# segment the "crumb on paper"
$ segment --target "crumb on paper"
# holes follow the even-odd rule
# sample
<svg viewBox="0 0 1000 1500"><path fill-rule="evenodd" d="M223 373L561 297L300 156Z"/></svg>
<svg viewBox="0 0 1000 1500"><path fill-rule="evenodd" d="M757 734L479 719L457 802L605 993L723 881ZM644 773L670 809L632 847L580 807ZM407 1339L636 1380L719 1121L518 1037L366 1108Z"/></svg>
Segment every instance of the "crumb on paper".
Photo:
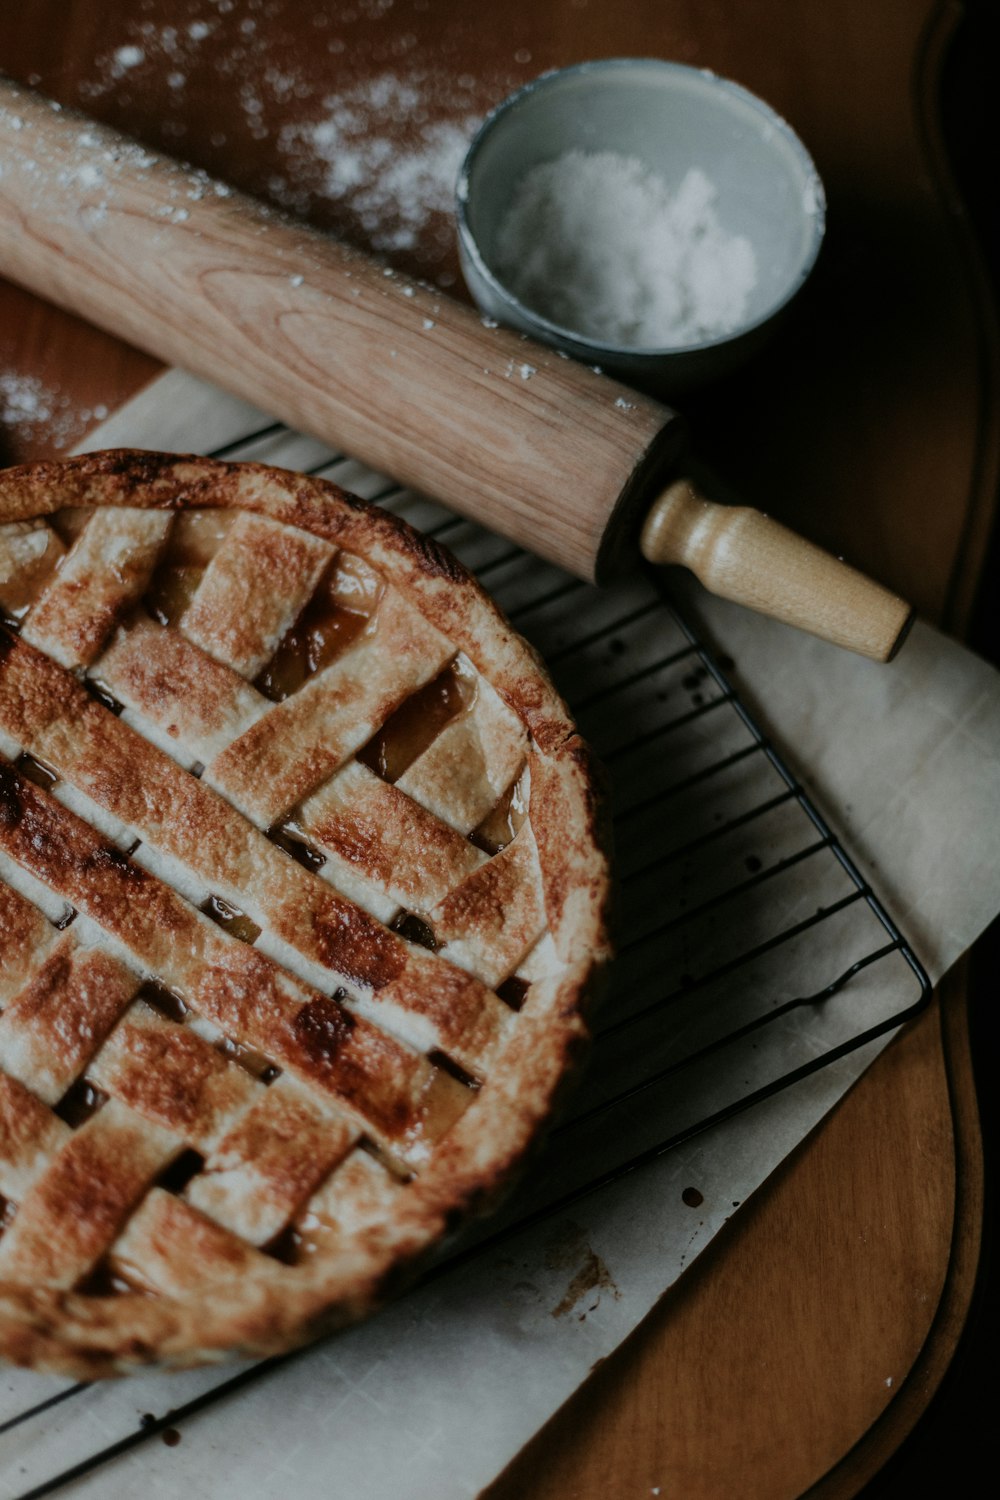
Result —
<svg viewBox="0 0 1000 1500"><path fill-rule="evenodd" d="M544 1257L546 1266L551 1271L569 1270L575 1268L563 1296L549 1314L554 1319L561 1319L576 1308L578 1303L589 1293L598 1293L597 1298L578 1314L579 1321L585 1321L588 1312L594 1311L599 1304L601 1291L609 1291L615 1300L619 1300L622 1294L614 1281L606 1264L590 1245L585 1231L573 1221L568 1220L557 1224L547 1240Z"/></svg>

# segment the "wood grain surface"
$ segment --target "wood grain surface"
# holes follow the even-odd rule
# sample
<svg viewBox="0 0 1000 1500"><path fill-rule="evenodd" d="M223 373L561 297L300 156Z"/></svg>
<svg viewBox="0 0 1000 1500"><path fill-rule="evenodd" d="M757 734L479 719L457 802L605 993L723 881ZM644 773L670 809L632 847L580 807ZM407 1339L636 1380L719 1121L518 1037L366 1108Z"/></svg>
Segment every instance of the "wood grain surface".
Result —
<svg viewBox="0 0 1000 1500"><path fill-rule="evenodd" d="M453 0L338 0L325 4L137 0L28 0L0 11L0 69L355 243L385 253L399 269L460 292L447 212L410 216L343 186L329 142L353 110L360 134L347 137L339 160L372 165L374 141L418 169L510 90L548 67L608 55L655 55L710 67L757 91L785 116L808 144L828 190L830 230L818 270L793 320L751 370L686 400L684 410L699 451L744 497L870 573L957 633L967 628L995 505L998 421L985 377L997 371L993 317L944 173L935 117L937 67L959 11L931 0L804 0L793 8L778 0L635 0L626 8L584 0L539 0L486 10ZM491 1500L624 1496L841 1500L860 1491L920 1415L946 1367L965 1319L978 1257L981 1168L966 1037L964 976L953 976L931 1009L890 1047L820 1130L775 1175L620 1351L606 1363L490 1491ZM0 286L0 456L10 462L63 449L152 374L151 360L19 290Z"/></svg>
<svg viewBox="0 0 1000 1500"><path fill-rule="evenodd" d="M0 151L12 164L0 177L0 271L47 300L84 314L101 327L252 402L256 406L426 493L589 581L607 574L610 554L640 562L634 535L625 536L627 514L646 512L641 548L650 562L688 566L709 590L881 661L892 657L911 615L906 602L761 512L745 506L716 505L676 481L653 503L653 482L671 477L683 459L683 425L671 410L577 362L530 344L441 291L389 272L380 262L181 166L10 80L0 79Z"/></svg>
<svg viewBox="0 0 1000 1500"><path fill-rule="evenodd" d="M738 504L721 504L706 497L691 479L675 479L652 504L641 527L641 550L645 559L657 565L678 565L688 568L710 592L801 628L843 647L882 662L891 660L902 644L914 617L911 608L903 599L758 510Z"/></svg>
<svg viewBox="0 0 1000 1500"><path fill-rule="evenodd" d="M613 519L654 466L661 469L680 448L680 425L671 410L551 351L527 346L515 333L485 323L467 304L391 270L355 249L275 214L249 197L214 185L164 156L136 149L128 139L9 81L0 80L0 154L20 160L0 177L0 267L11 279L165 360L188 369L399 480L432 495L590 581L614 537Z"/></svg>

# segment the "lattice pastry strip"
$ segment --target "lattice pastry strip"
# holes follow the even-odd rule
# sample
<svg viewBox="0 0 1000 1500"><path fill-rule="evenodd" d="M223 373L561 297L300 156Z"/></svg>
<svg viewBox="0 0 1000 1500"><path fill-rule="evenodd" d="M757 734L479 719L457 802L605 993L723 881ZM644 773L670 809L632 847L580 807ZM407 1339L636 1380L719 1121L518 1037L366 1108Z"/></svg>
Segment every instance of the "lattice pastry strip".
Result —
<svg viewBox="0 0 1000 1500"><path fill-rule="evenodd" d="M0 524L0 608L13 618L21 617L37 596L65 554L63 543L49 525L43 521L20 521Z"/></svg>
<svg viewBox="0 0 1000 1500"><path fill-rule="evenodd" d="M85 667L95 658L123 612L143 595L160 551L168 535L172 521L170 514L137 509L94 512L40 599L30 611L23 628L23 637L68 668Z"/></svg>
<svg viewBox="0 0 1000 1500"><path fill-rule="evenodd" d="M453 962L474 972L487 984L494 987L510 975L543 932L547 921L536 847L530 823L526 822L508 845L449 892L428 913L436 938L445 945L444 952Z"/></svg>
<svg viewBox="0 0 1000 1500"><path fill-rule="evenodd" d="M39 1284L68 1289L77 1285L101 1260L128 1215L164 1168L184 1149L182 1141L137 1116L116 1101L110 1101L77 1130L68 1132L42 1171L20 1199L16 1215L0 1239L0 1279L31 1279Z"/></svg>
<svg viewBox="0 0 1000 1500"><path fill-rule="evenodd" d="M398 907L425 912L486 861L486 856L466 839L395 786L384 782L364 765L353 760L302 804L295 823L323 853L338 855L364 879L393 898Z"/></svg>
<svg viewBox="0 0 1000 1500"><path fill-rule="evenodd" d="M154 1186L108 1251L108 1269L138 1289L169 1296L182 1296L214 1284L239 1278L280 1275L281 1268L272 1260L196 1210L188 1202L162 1189Z"/></svg>
<svg viewBox="0 0 1000 1500"><path fill-rule="evenodd" d="M405 1187L365 1150L355 1150L338 1170L327 1179L309 1201L294 1223L295 1229L302 1238L307 1253L336 1244L341 1248L354 1242L377 1236L380 1227L390 1224Z"/></svg>
<svg viewBox="0 0 1000 1500"><path fill-rule="evenodd" d="M71 906L47 885L40 881L22 865L7 854L0 839L0 881L45 916L50 926L45 932L46 947L56 940L57 933L51 929L63 930L69 921L74 920L75 912ZM4 752L0 752L0 777L2 777L6 758Z"/></svg>
<svg viewBox="0 0 1000 1500"><path fill-rule="evenodd" d="M432 679L455 652L453 646L394 590L386 589L370 627L341 657L305 682L298 692L272 708L208 766L204 777L259 827L269 827L304 799L368 741L394 710L416 689Z"/></svg>
<svg viewBox="0 0 1000 1500"><path fill-rule="evenodd" d="M446 945L445 956L494 987L508 977L544 929L546 918L533 838L527 825L503 851L491 859L395 787L384 783L356 761L348 765L302 806L297 822L317 848L351 862L367 880L402 906L426 915L435 940Z"/></svg>
<svg viewBox="0 0 1000 1500"><path fill-rule="evenodd" d="M203 1171L193 1178L186 1197L207 1216L252 1244L266 1244L285 1227L313 1188L347 1152L359 1135L358 1127L291 1078L283 1077L267 1087L207 1043L192 1027L167 1020L140 1001L131 1008L87 1072L90 1080L143 1116L179 1136L206 1157Z"/></svg>
<svg viewBox="0 0 1000 1500"><path fill-rule="evenodd" d="M495 1053L508 1039L513 1021L510 1011L490 990L463 969L415 946L410 950L405 966L393 981L369 996L361 995L352 1009L397 1034L408 1033L414 1045L423 1051L440 1050L475 1077L488 1077ZM470 991L470 979L476 988Z"/></svg>
<svg viewBox="0 0 1000 1500"><path fill-rule="evenodd" d="M204 1170L192 1180L187 1196L192 1205L249 1243L262 1246L277 1237L312 1192L347 1153L358 1138L358 1129L294 1080L283 1075L238 1120L206 1161Z"/></svg>
<svg viewBox="0 0 1000 1500"><path fill-rule="evenodd" d="M161 588L154 578L151 604L160 625L141 612L123 623L104 656L93 664L90 675L126 707L126 720L184 764L209 763L270 708L269 698L289 697L309 675L341 654L367 625L383 590L382 579L359 558L340 552L283 636L260 679L261 692L222 659L223 643L209 639L214 655L176 628L165 628L168 614L179 619L182 599L162 599L174 574L198 575L212 558L225 512L196 512L177 518ZM294 609L276 610L265 640L261 637L262 622L254 620L254 637L265 659L281 626ZM299 607L315 576L312 558L305 580L294 590L294 606ZM188 561L179 567L168 562L175 554ZM294 539L298 533L268 525ZM241 600L236 608L241 618L247 615Z"/></svg>
<svg viewBox="0 0 1000 1500"><path fill-rule="evenodd" d="M0 1005L4 1006L19 993L31 975L38 971L57 939L57 935L52 925L36 907L0 879Z"/></svg>
<svg viewBox="0 0 1000 1500"><path fill-rule="evenodd" d="M118 847L123 853L132 849L137 841L133 830L109 808L96 801L84 791L67 779L56 779L51 788L51 795L72 812L96 829L104 839Z"/></svg>
<svg viewBox="0 0 1000 1500"><path fill-rule="evenodd" d="M150 865L146 848L161 851L196 874L206 890L231 901L314 965L313 983L327 970L359 996L390 1006L402 1034L415 1045L439 1047L451 1052L463 1067L480 1070L500 1037L505 1019L502 1004L470 976L448 973L443 961L437 960L447 1005L440 1004L426 964L405 942L335 893L328 884L294 862L202 781L192 777L93 699L54 663L19 640L0 644L0 725L143 841L142 864ZM435 1027L428 1040L427 1018L434 1017ZM407 972L419 961L419 977Z"/></svg>
<svg viewBox="0 0 1000 1500"><path fill-rule="evenodd" d="M548 1119L586 1036L585 997L603 960L606 885L588 757L540 665L471 578L436 544L322 481L260 466L118 452L0 474L0 1036L10 1071L0 1079L0 1348L13 1357L86 1378L157 1359L179 1364L282 1349L377 1305L461 1215L496 1196ZM366 899L397 932L343 896L338 880ZM518 975L501 1000L489 986ZM366 817L381 820L364 849Z"/></svg>
<svg viewBox="0 0 1000 1500"><path fill-rule="evenodd" d="M315 850L317 859L322 858L324 862L318 872L320 876L356 906L389 927L400 914L400 903L364 877L349 860L330 848L324 848L320 854L319 847L306 838L302 847ZM293 840L305 831L294 817L283 825L282 834ZM266 937L261 946L266 947Z"/></svg>
<svg viewBox="0 0 1000 1500"><path fill-rule="evenodd" d="M98 949L79 948L70 932L62 938L22 990L12 998L0 1017L0 1068L30 1087L37 1097L54 1106L81 1074L138 989L139 979L114 957Z"/></svg>
<svg viewBox="0 0 1000 1500"><path fill-rule="evenodd" d="M208 1157L244 1112L266 1091L265 1086L199 1036L193 1028L167 1019L140 998L131 1006L92 1061L86 1076L105 1093L118 1098L136 1113L165 1128Z"/></svg>
<svg viewBox="0 0 1000 1500"><path fill-rule="evenodd" d="M22 1084L0 1072L0 1194L16 1203L20 1203L44 1174L51 1160L72 1135L70 1128Z"/></svg>
<svg viewBox="0 0 1000 1500"><path fill-rule="evenodd" d="M274 654L280 642L313 593L323 571L333 558L336 549L320 539L262 517L245 513L239 515L207 567L189 607L182 616L181 629L187 638L246 679L254 679ZM254 600L254 608L247 609L247 600Z"/></svg>
<svg viewBox="0 0 1000 1500"><path fill-rule="evenodd" d="M143 615L137 615L119 628L103 656L94 664L94 675L130 711L129 721L186 765L211 761L270 707L267 700L231 667L213 658L176 630L159 625Z"/></svg>
<svg viewBox="0 0 1000 1500"><path fill-rule="evenodd" d="M170 889L101 840L88 825L0 762L0 802L8 812L0 820L0 848L100 924L133 955L139 967L155 974L230 1037L237 1037L337 1100L376 1137L406 1158L421 1159L467 1104L466 1091L426 1061L332 999L309 990L263 955L227 935Z"/></svg>
<svg viewBox="0 0 1000 1500"><path fill-rule="evenodd" d="M528 751L529 741L525 726L504 703L486 680L477 676L475 698L468 711L449 722L397 780L395 786L461 834L469 834L485 819L517 777Z"/></svg>

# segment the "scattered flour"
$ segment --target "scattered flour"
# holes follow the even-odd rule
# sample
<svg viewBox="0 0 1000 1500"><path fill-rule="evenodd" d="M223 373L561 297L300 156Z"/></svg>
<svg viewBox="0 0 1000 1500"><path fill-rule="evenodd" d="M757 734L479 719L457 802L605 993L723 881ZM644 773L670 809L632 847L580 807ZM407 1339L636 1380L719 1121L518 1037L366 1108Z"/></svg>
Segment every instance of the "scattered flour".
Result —
<svg viewBox="0 0 1000 1500"><path fill-rule="evenodd" d="M127 107L145 90L157 103L159 133L173 154L178 140L196 144L190 105L209 78L228 96L226 128L211 135L210 146L236 145L239 136L265 145L261 155L275 162L264 181L249 186L283 208L387 254L411 252L429 270L453 253L451 214L458 167L487 106L522 79L452 74L434 57L417 58L417 36L402 29L379 36L367 25L389 15L394 0L353 0L349 5L316 8L312 17L317 43L310 61L293 66L275 62L287 54L287 18L271 0L190 0L188 20L175 25L133 14L114 43L95 57L92 72L78 87L83 107L111 96ZM340 84L339 54L385 58L380 68L365 78ZM450 271L439 278L444 285L454 279Z"/></svg>
<svg viewBox="0 0 1000 1500"><path fill-rule="evenodd" d="M289 207L300 208L302 191L317 190L326 198L343 203L358 219L372 247L379 251L411 250L434 214L450 215L458 172L480 115L459 109L454 119L440 119L440 80L430 73L404 77L386 72L324 99L321 119L283 126L277 141L290 170L284 179L271 181L272 192ZM437 118L429 119L429 104L433 98Z"/></svg>
<svg viewBox="0 0 1000 1500"><path fill-rule="evenodd" d="M66 394L51 389L36 377L9 370L0 372L0 428L12 428L22 440L37 441L43 436L59 447L80 436L91 420L107 417L107 407L100 406L93 409L75 410Z"/></svg>
<svg viewBox="0 0 1000 1500"><path fill-rule="evenodd" d="M53 414L53 395L36 378L12 372L0 372L0 420L3 424L18 427L40 425L50 420Z"/></svg>
<svg viewBox="0 0 1000 1500"><path fill-rule="evenodd" d="M611 152L572 152L533 168L520 183L497 237L495 270L522 302L562 327L601 342L639 348L691 345L727 333L742 323L756 278L756 259L751 242L722 228L715 210L716 189L701 169L691 168L674 192L638 160Z"/></svg>
<svg viewBox="0 0 1000 1500"><path fill-rule="evenodd" d="M145 59L145 54L142 48L134 45L124 45L117 48L113 53L110 71L114 77L119 77L129 70L140 65Z"/></svg>

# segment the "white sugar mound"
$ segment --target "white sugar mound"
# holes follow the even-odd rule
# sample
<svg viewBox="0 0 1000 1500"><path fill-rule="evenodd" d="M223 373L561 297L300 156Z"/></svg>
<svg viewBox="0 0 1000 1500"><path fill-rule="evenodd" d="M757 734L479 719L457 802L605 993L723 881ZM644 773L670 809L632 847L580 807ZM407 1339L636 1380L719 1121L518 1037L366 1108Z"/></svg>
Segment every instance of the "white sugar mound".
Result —
<svg viewBox="0 0 1000 1500"><path fill-rule="evenodd" d="M749 239L724 230L714 208L718 190L700 168L690 168L675 191L639 161L613 152L588 153L576 150L529 170L517 189L497 236L495 270L511 291L526 305L560 326L600 342L643 349L692 345L733 332L745 319L749 296L756 283L756 257Z"/></svg>

